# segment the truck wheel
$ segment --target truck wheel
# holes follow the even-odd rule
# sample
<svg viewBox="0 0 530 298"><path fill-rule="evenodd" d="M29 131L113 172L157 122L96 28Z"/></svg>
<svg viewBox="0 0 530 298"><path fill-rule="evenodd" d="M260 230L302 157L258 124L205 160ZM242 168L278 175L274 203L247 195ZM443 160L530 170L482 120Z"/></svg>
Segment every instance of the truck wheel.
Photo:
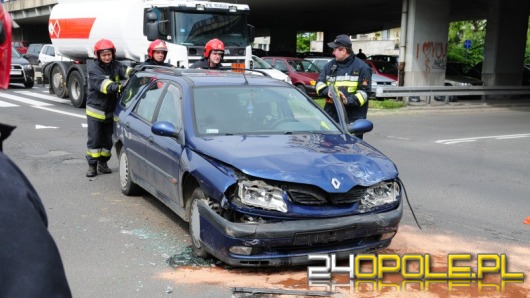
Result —
<svg viewBox="0 0 530 298"><path fill-rule="evenodd" d="M71 73L68 79L68 91L71 102L73 106L77 108L81 108L85 107L86 101L86 91L81 75L77 70Z"/></svg>
<svg viewBox="0 0 530 298"><path fill-rule="evenodd" d="M136 195L141 191L138 185L132 181L132 175L127 155L124 148L121 148L119 155L119 170L120 184L122 193L128 196Z"/></svg>
<svg viewBox="0 0 530 298"><path fill-rule="evenodd" d="M202 245L200 237L200 229L201 231L200 222L200 216L198 208L198 202L202 200L206 200L206 196L198 186L194 191L191 197L191 204L189 218L189 231L192 242L192 246L193 252L196 256L204 258L208 257L209 255Z"/></svg>
<svg viewBox="0 0 530 298"><path fill-rule="evenodd" d="M53 91L55 95L61 98L66 98L68 97L66 87L66 83L62 73L60 67L56 66L52 68L51 74L51 78L50 83Z"/></svg>

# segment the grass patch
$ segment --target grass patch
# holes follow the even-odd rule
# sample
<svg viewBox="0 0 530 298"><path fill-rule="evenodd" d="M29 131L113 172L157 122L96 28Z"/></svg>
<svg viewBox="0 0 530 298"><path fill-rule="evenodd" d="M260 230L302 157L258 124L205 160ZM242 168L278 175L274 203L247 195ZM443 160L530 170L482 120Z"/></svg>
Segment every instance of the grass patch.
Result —
<svg viewBox="0 0 530 298"><path fill-rule="evenodd" d="M380 100L370 99L369 102L369 109L397 109L402 108L405 106L403 102L398 100L392 99L388 99ZM315 101L323 108L325 104L325 99L323 98L316 98Z"/></svg>

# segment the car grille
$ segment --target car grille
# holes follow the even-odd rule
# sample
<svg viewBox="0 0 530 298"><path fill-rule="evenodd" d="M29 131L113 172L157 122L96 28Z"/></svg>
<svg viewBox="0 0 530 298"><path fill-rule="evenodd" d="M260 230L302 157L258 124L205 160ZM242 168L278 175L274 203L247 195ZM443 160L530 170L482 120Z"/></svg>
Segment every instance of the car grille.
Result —
<svg viewBox="0 0 530 298"><path fill-rule="evenodd" d="M291 199L295 203L305 205L316 205L339 204L350 204L358 202L366 193L366 188L358 186L353 188L349 191L345 193L327 193L323 191L312 189L290 189L287 191Z"/></svg>

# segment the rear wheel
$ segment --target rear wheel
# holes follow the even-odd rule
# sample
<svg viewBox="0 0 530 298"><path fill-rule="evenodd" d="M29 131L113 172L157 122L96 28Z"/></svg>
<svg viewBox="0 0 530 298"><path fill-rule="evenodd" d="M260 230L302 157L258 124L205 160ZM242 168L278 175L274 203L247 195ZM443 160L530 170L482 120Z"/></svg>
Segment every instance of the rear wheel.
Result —
<svg viewBox="0 0 530 298"><path fill-rule="evenodd" d="M29 80L25 82L24 83L25 88L33 88L34 84L34 81L33 80Z"/></svg>
<svg viewBox="0 0 530 298"><path fill-rule="evenodd" d="M81 108L85 107L86 103L86 90L83 84L82 75L77 71L73 71L70 75L68 79L68 91L71 102L73 106L77 108Z"/></svg>
<svg viewBox="0 0 530 298"><path fill-rule="evenodd" d="M202 245L202 242L200 238L200 233L201 229L200 224L200 216L198 206L198 201L206 201L206 196L198 186L192 194L191 201L190 213L189 218L189 231L192 241L193 251L196 256L204 258L210 256L206 251Z"/></svg>
<svg viewBox="0 0 530 298"><path fill-rule="evenodd" d="M61 98L68 98L66 86L66 81L61 71L60 67L57 66L53 67L53 68L51 72L50 79L50 83L53 91L55 95Z"/></svg>
<svg viewBox="0 0 530 298"><path fill-rule="evenodd" d="M122 193L129 196L139 194L140 188L137 184L132 181L132 176L130 167L127 155L124 148L120 149L119 162L119 168L120 184Z"/></svg>

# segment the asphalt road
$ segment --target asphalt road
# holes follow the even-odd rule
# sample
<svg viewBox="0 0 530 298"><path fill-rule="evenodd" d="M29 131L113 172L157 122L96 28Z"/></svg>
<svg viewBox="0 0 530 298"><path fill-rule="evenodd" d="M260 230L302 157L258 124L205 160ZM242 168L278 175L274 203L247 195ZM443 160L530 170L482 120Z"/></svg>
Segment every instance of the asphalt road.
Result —
<svg viewBox="0 0 530 298"><path fill-rule="evenodd" d="M273 270L234 270L192 258L188 248L190 242L186 224L164 206L148 195L128 198L120 193L117 171L117 160L114 156L109 164L114 173L89 179L85 177L86 128L84 110L74 108L65 100L59 100L46 94L47 89L39 86L29 90L14 86L6 91L0 91L0 122L18 126L4 145L4 152L21 167L42 197L49 219L49 228L59 247L74 297L232 297L232 287L246 286L261 287L272 282L276 288L300 288L306 282L304 268L294 271L289 268ZM443 245L463 239L467 242L491 244L491 253L506 252L511 247L521 248L518 254L530 258L530 226L522 223L530 214L530 189L528 182L530 159L530 108L515 108L509 109L476 109L436 111L417 110L394 113L370 112L369 117L374 123L374 131L365 136L365 140L379 149L397 164L411 204L422 230L417 227L410 210L406 208L400 231L389 248L391 252L403 253L415 248L417 253L428 253ZM172 267L167 263L170 258L183 266ZM462 246L447 248L453 252L462 252Z"/></svg>

